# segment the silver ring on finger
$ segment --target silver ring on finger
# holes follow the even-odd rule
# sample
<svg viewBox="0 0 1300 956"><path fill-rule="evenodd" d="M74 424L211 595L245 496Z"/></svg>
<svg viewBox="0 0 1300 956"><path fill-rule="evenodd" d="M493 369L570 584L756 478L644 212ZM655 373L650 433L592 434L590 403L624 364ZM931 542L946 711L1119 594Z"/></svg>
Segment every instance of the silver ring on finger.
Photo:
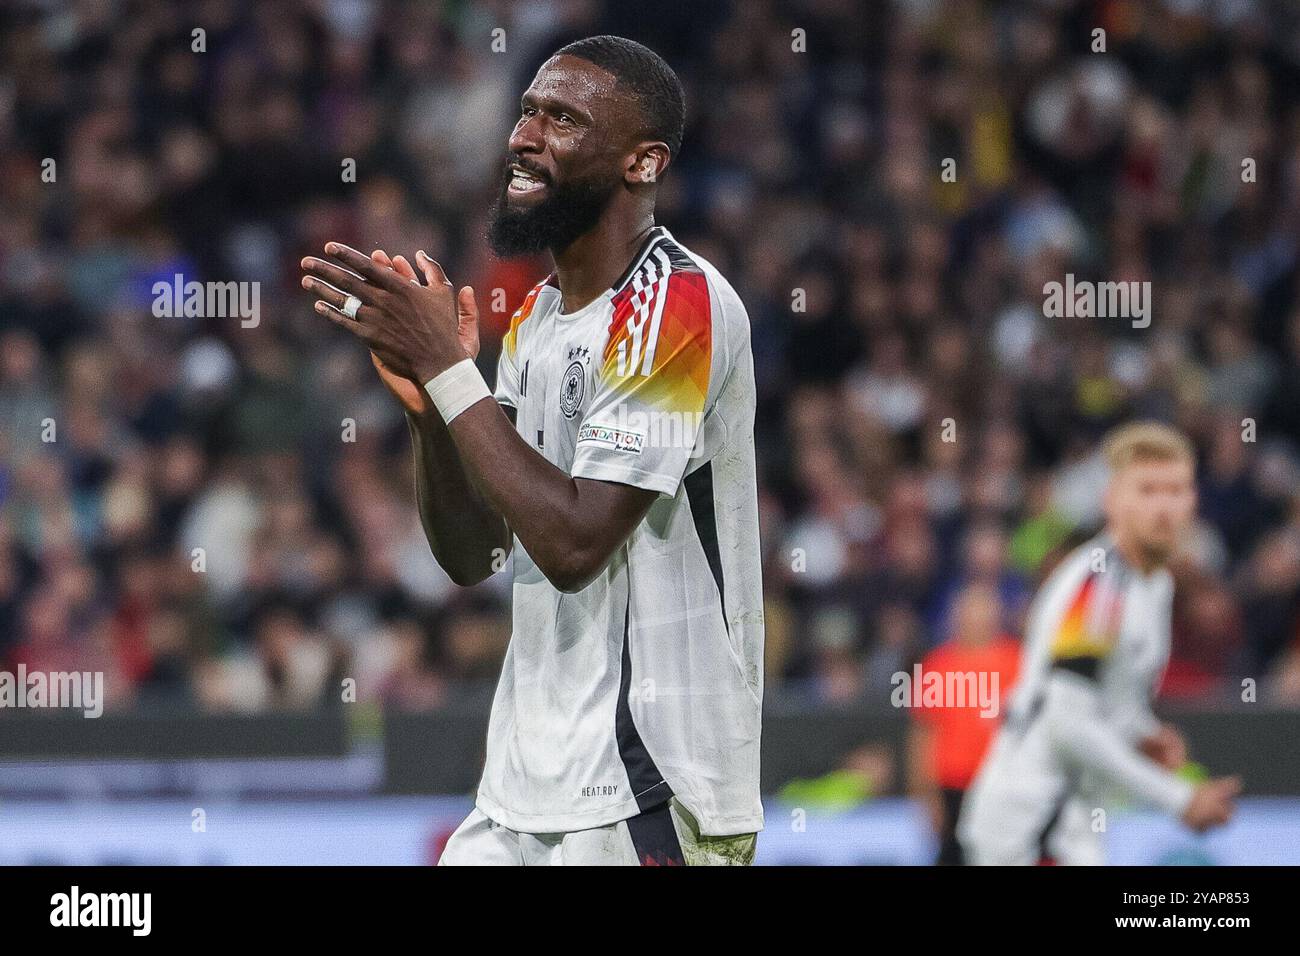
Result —
<svg viewBox="0 0 1300 956"><path fill-rule="evenodd" d="M363 303L357 296L349 294L345 300L340 310L344 314L349 318L355 320L359 310Z"/></svg>

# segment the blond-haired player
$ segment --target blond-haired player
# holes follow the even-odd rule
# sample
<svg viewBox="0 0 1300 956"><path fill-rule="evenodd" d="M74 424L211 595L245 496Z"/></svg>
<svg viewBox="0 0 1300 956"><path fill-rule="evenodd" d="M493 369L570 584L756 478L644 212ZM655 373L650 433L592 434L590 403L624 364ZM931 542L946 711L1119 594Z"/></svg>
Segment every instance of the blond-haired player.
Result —
<svg viewBox="0 0 1300 956"><path fill-rule="evenodd" d="M967 797L958 831L968 860L973 864L1102 863L1101 841L1092 823L1104 789L1117 787L1176 816L1197 832L1226 823L1241 783L1235 778L1221 778L1194 785L1172 772L1187 758L1181 735L1152 716L1150 702L1168 660L1173 582L1167 566L1192 520L1196 503L1194 453L1190 442L1175 429L1150 421L1120 426L1105 439L1103 451L1111 472L1104 502L1106 524L1102 534L1073 551L1047 579L1032 605L1022 656L1021 677L1011 696L1007 718Z"/></svg>

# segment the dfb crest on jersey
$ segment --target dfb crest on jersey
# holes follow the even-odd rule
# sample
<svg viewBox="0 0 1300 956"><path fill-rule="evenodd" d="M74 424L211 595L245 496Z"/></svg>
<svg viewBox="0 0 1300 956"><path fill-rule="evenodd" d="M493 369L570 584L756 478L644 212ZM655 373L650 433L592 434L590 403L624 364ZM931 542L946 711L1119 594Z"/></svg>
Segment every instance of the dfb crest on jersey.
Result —
<svg viewBox="0 0 1300 956"><path fill-rule="evenodd" d="M575 360L568 367L561 381L560 408L565 417L569 419L574 418L582 401L585 390L585 369L581 361Z"/></svg>

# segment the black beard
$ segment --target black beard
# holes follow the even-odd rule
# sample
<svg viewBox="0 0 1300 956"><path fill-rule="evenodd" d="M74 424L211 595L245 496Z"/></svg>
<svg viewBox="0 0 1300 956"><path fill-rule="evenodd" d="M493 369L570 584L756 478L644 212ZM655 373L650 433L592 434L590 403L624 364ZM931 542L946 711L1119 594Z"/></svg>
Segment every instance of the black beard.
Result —
<svg viewBox="0 0 1300 956"><path fill-rule="evenodd" d="M556 184L547 182L548 195L536 205L522 209L509 207L507 192L512 172L507 168L496 200L491 208L487 237L490 246L496 255L502 258L539 253L546 250L561 251L595 225L607 206L618 183L617 179L602 179L595 177Z"/></svg>

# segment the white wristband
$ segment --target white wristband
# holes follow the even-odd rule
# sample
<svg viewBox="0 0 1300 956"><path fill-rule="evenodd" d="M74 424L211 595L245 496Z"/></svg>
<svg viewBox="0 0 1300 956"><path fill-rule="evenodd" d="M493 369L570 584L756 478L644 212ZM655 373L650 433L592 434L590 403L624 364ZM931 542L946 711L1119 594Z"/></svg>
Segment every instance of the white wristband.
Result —
<svg viewBox="0 0 1300 956"><path fill-rule="evenodd" d="M465 358L425 383L424 388L445 422L449 424L455 417L480 400L491 397L491 393L472 359Z"/></svg>

